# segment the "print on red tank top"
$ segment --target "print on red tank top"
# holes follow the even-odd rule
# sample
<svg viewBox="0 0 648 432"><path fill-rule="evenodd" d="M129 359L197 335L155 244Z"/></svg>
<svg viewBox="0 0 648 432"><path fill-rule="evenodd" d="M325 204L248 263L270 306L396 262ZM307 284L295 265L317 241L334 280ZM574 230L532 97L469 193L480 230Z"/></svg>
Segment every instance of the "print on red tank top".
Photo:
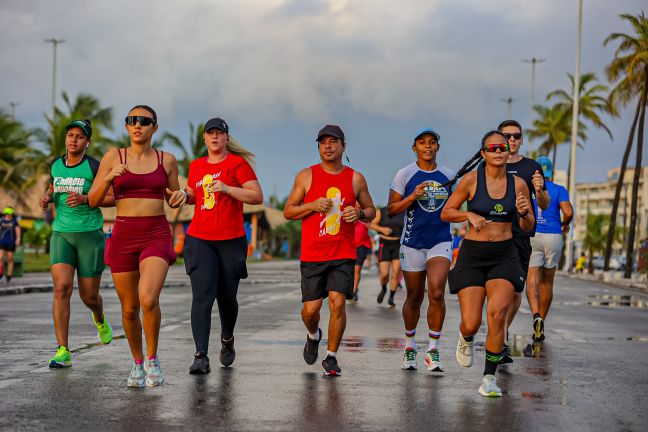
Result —
<svg viewBox="0 0 648 432"><path fill-rule="evenodd" d="M302 220L302 237L301 262L318 262L342 259L356 259L356 250L354 246L355 228L353 223L345 222L342 217L342 210L348 206L355 206L355 193L353 187L353 178L354 170L348 167L344 167L343 171L338 174L330 174L324 171L319 164L311 166L312 176L311 186L304 199L304 204L322 197L333 199L333 206L328 213L319 212L311 214Z"/></svg>

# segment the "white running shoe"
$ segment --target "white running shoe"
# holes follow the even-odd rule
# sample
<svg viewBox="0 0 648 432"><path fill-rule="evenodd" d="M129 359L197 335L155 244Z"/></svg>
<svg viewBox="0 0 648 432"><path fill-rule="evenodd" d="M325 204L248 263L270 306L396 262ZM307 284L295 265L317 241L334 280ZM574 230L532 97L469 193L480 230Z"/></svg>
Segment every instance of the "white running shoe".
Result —
<svg viewBox="0 0 648 432"><path fill-rule="evenodd" d="M161 370L159 361L157 357L152 360L146 360L144 363L144 368L146 372L146 385L150 387L159 386L165 382L165 377Z"/></svg>
<svg viewBox="0 0 648 432"><path fill-rule="evenodd" d="M466 341L465 340L461 333L457 344L456 355L456 359L459 364L463 367L468 367L472 366L475 348L474 345L474 340L470 342Z"/></svg>
<svg viewBox="0 0 648 432"><path fill-rule="evenodd" d="M425 361L428 371L439 373L445 372L443 371L444 366L440 360L439 350L429 350L426 354Z"/></svg>
<svg viewBox="0 0 648 432"><path fill-rule="evenodd" d="M416 349L408 347L404 350L403 357L402 369L407 370L417 370L417 361L416 357L417 353Z"/></svg>
<svg viewBox="0 0 648 432"><path fill-rule="evenodd" d="M144 369L143 364L134 364L131 372L127 380L127 385L130 387L145 387L146 373Z"/></svg>
<svg viewBox="0 0 648 432"><path fill-rule="evenodd" d="M501 389L497 385L497 380L495 376L489 374L483 376L482 383L478 391L480 395L487 397L501 397L502 395Z"/></svg>

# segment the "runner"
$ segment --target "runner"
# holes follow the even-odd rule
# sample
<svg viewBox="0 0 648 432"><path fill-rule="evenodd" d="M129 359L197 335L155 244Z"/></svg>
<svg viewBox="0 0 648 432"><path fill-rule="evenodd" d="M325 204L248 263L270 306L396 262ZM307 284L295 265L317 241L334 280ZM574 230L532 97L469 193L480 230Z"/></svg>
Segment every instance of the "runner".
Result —
<svg viewBox="0 0 648 432"><path fill-rule="evenodd" d="M531 240L532 249L527 282L527 299L533 315L532 336L534 341L539 342L545 340L544 325L553 297L553 282L556 270L561 258L564 242L563 235L569 232L569 227L574 215L573 208L569 200L569 194L565 188L550 181L552 177L552 160L545 156L541 156L536 160L542 167L545 178L545 183L550 199L549 207L545 210L537 210L537 222L536 235ZM561 211L563 216L561 221Z"/></svg>
<svg viewBox="0 0 648 432"><path fill-rule="evenodd" d="M576 260L575 269L577 273L583 273L587 262L587 259L584 252L581 252L581 253L580 257Z"/></svg>
<svg viewBox="0 0 648 432"><path fill-rule="evenodd" d="M424 299L426 279L428 286L428 304L427 319L429 340L425 361L428 370L437 373L442 373L444 368L440 358L439 342L445 316L445 307L444 294L448 273L452 259L452 248L450 224L440 219L441 211L450 194L450 188L443 186L456 176L450 169L437 164L437 154L440 148L440 137L432 128L423 128L416 133L411 149L416 153L417 161L399 170L391 184L387 213L391 217L405 212L405 224L400 243L400 259L405 281L407 296L402 311L405 328L406 346L403 355L402 369L417 370L417 348L415 337L422 303Z"/></svg>
<svg viewBox="0 0 648 432"><path fill-rule="evenodd" d="M357 257L354 270L353 298L347 301L351 304L355 304L358 300L358 288L361 278L361 274L365 260L371 256L372 244L369 234L369 229L366 222L356 221L355 226L354 244L357 253Z"/></svg>
<svg viewBox="0 0 648 432"><path fill-rule="evenodd" d="M510 150L507 166L507 172L521 178L526 183L532 198L536 200L538 207L544 210L548 208L549 200L545 185L541 166L535 160L522 156L519 152L520 148L523 143L523 137L521 125L516 120L507 120L499 124L498 129L508 142ZM519 257L525 279L527 275L531 253L530 237L535 235L535 226L528 232L522 231L515 220L513 226L513 241ZM514 319L521 304L522 294L515 292L514 300L507 314L507 320L504 349L504 355L502 359L502 364L513 363L508 342L508 330ZM535 207L531 206L536 218Z"/></svg>
<svg viewBox="0 0 648 432"><path fill-rule="evenodd" d="M247 242L243 221L243 203L260 204L264 201L261 188L253 169L254 155L239 144L229 133L229 125L220 118L212 118L205 125L203 137L207 150L207 156L194 160L190 166L188 176L188 203L196 204L193 218L186 234L184 248L185 267L191 281L192 291L191 324L196 350L193 363L189 370L189 374L205 374L210 372L208 351L213 303L217 300L221 327L221 340L220 363L227 367L234 363L235 355L233 333L238 314L237 293L240 279L246 279Z"/></svg>
<svg viewBox="0 0 648 432"><path fill-rule="evenodd" d="M84 304L89 308L101 343L108 344L112 341L112 329L104 314L102 297L99 293L101 275L105 267L104 260L105 241L103 231L103 217L100 209L88 204L88 193L99 168L99 161L85 154L93 135L90 120L74 120L66 125L66 154L53 160L50 166L50 181L47 191L40 199L40 206L45 211L51 201L55 206L55 215L50 243L50 259L54 290L52 312L58 348L56 353L49 361L50 368L60 368L72 366L68 340L70 312L70 301L73 291L75 270L77 274L79 295ZM114 196L110 189L100 206L114 206Z"/></svg>
<svg viewBox="0 0 648 432"><path fill-rule="evenodd" d="M17 247L19 247L21 242L21 229L17 221L14 209L8 206L3 209L2 216L0 220L0 281L4 275L4 254L7 253L7 269L6 280L8 284L13 277L14 263L14 253Z"/></svg>
<svg viewBox="0 0 648 432"><path fill-rule="evenodd" d="M342 374L336 356L346 324L345 299L352 299L354 265L357 257L354 245L354 222L374 219L375 210L364 176L341 163L346 144L344 134L338 125L326 125L319 131L317 139L320 159L320 163L304 169L298 173L284 210L284 216L290 220L302 220L301 264L302 288L302 317L308 333L303 355L307 364L312 365L317 360L319 343L323 334L319 327L320 313L324 298L328 297L330 312L327 355L322 363L325 375L334 376ZM354 205L359 202L359 209Z"/></svg>
<svg viewBox="0 0 648 432"><path fill-rule="evenodd" d="M176 260L170 228L164 213L164 199L173 209L185 204L187 193L179 190L177 161L173 155L151 148L151 139L158 128L156 111L145 105L138 105L131 109L125 120L125 127L130 137L131 145L124 149L111 149L102 158L98 172L89 194L90 206L96 206L103 201L111 186L113 187L117 211L116 219L113 226L108 258L114 283L122 308L122 323L135 363L126 384L132 387L157 386L165 382L157 355L161 315L159 298L169 267ZM146 359L142 347L142 323L146 342ZM142 321L138 318L142 310Z"/></svg>
<svg viewBox="0 0 648 432"><path fill-rule="evenodd" d="M460 333L456 353L457 362L464 367L472 366L474 354L474 337L481 325L484 301L487 297L487 318L488 328L485 346L486 356L483 380L478 392L483 396L502 396L501 390L497 385L495 373L502 356L507 311L513 301L514 292L521 292L524 287L524 276L513 244L512 224L517 217L522 230L532 230L535 221L531 209L528 188L523 180L507 173L506 162L510 148L501 132L491 131L483 137L481 150L460 169L457 178L465 175L448 201L441 215L443 220L454 223L468 221L471 226L463 241L456 264L449 276L450 293L458 294L461 312ZM476 173L470 172L482 159L486 162L479 165ZM467 201L467 211L460 211L461 206Z"/></svg>
<svg viewBox="0 0 648 432"><path fill-rule="evenodd" d="M389 283L389 294L388 305L391 309L396 306L394 300L395 295L400 281L401 273L400 258L399 260L400 239L404 225L404 213L400 213L390 217L387 213L387 208L376 210L376 216L371 223L371 228L377 232L379 236L379 253L378 257L379 265L379 277L381 289L377 297L377 303L382 304L387 291L387 286Z"/></svg>

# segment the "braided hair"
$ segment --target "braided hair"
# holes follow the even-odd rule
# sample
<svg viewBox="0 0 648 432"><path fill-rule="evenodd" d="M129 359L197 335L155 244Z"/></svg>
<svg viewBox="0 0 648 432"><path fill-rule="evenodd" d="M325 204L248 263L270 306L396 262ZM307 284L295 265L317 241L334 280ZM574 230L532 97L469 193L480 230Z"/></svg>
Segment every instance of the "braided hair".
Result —
<svg viewBox="0 0 648 432"><path fill-rule="evenodd" d="M471 171L479 165L483 159L481 152L483 147L485 143L488 138L494 135L503 135L500 131L495 130L491 130L484 135L481 141L481 146L479 150L458 170L454 178L443 185L443 188L447 186L451 187L462 177Z"/></svg>

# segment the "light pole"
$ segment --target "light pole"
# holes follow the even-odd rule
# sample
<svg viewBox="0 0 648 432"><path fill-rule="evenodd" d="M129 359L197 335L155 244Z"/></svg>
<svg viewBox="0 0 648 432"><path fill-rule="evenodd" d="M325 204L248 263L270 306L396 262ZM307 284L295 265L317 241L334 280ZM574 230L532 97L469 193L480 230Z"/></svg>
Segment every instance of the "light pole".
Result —
<svg viewBox="0 0 648 432"><path fill-rule="evenodd" d="M580 96L580 58L581 46L582 24L582 18L583 0L579 0L578 31L576 59L573 94L572 126L571 137L569 175L569 181L568 190L572 200L576 200L576 153L578 133L579 102ZM573 228L567 238L567 269L571 271L572 261Z"/></svg>
<svg viewBox="0 0 648 432"><path fill-rule="evenodd" d="M52 76L52 120L54 120L55 112L56 86L56 77L57 55L57 48L58 44L64 43L66 41L63 39L59 39L52 38L44 40L47 43L51 43L53 48L53 53Z"/></svg>
<svg viewBox="0 0 648 432"><path fill-rule="evenodd" d="M529 122L529 126L532 126L533 117L535 101L535 94L536 72L536 66L537 64L546 62L546 59L541 59L534 57L530 59L522 59L522 62L531 64L532 73L531 82L531 106L530 104L531 112L531 116ZM529 154L532 154L533 152L532 140L527 137L527 139L529 146Z"/></svg>
<svg viewBox="0 0 648 432"><path fill-rule="evenodd" d="M505 99L500 99L500 101L506 103L507 105L507 119L511 119L512 117L512 104L514 100L512 97L509 97Z"/></svg>
<svg viewBox="0 0 648 432"><path fill-rule="evenodd" d="M8 104L11 106L11 115L13 120L15 120L15 109L19 104L19 102L15 102L13 101Z"/></svg>

